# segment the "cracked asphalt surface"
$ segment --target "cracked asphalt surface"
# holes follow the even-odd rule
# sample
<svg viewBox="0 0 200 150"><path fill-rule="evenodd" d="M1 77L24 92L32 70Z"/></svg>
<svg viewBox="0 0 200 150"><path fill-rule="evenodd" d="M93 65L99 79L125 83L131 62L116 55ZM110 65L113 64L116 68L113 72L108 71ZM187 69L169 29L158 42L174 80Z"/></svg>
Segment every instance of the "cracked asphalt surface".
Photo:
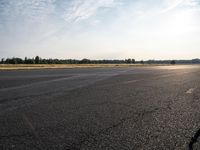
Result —
<svg viewBox="0 0 200 150"><path fill-rule="evenodd" d="M141 67L117 68L68 69L28 70L0 71L0 149L7 150L24 150L46 149L65 150L70 149L74 150L83 149L92 149L143 150L173 149L182 150L189 149L189 144L192 137L198 138L194 135L200 128L200 66L163 66L161 67ZM200 149L198 140L193 146L194 149Z"/></svg>

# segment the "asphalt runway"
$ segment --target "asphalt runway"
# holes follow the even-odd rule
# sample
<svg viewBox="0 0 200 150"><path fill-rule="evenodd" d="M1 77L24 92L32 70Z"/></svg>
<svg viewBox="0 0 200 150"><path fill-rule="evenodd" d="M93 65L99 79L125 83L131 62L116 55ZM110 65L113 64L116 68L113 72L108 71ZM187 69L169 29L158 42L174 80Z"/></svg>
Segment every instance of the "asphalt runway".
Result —
<svg viewBox="0 0 200 150"><path fill-rule="evenodd" d="M198 140L200 125L200 66L194 66L171 66L149 67L111 68L73 69L26 70L0 71L0 149L5 150L35 150L40 149L51 150L76 150L81 149L86 150L105 149L128 150L170 150L175 149L180 150L191 149L200 149Z"/></svg>

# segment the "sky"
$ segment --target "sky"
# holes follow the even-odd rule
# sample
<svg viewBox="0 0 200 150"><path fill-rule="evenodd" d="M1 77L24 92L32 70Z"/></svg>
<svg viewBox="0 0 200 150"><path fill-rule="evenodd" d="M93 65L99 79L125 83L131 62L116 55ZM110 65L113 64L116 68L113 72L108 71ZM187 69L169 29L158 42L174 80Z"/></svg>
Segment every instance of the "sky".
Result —
<svg viewBox="0 0 200 150"><path fill-rule="evenodd" d="M81 59L85 58L92 59L117 59L134 58L138 60L159 59L185 59L200 58L200 0L0 0L0 58L15 57L20 57L22 58L26 56L31 57L38 55L43 58Z"/></svg>

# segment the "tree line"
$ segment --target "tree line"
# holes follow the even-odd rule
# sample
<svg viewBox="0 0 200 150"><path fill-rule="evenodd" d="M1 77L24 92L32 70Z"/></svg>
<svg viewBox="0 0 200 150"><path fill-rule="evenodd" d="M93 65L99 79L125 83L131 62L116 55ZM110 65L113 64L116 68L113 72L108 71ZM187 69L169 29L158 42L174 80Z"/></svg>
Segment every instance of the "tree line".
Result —
<svg viewBox="0 0 200 150"><path fill-rule="evenodd" d="M4 58L1 59L0 64L133 64L138 63L135 60L135 59L116 60L96 60L84 59L80 60L74 59L54 59L48 58L50 59L44 59L38 56L34 57L36 58L29 58L25 57L24 59L15 57L11 58L4 59Z"/></svg>
<svg viewBox="0 0 200 150"><path fill-rule="evenodd" d="M184 60L150 60L142 61L144 60L136 61L135 59L127 58L129 59L119 60L118 59L112 60L96 60L84 59L80 60L74 59L54 59L48 58L50 59L44 59L38 56L34 57L36 58L29 58L25 57L24 59L15 57L11 58L4 59L4 58L1 59L0 64L200 64L200 59Z"/></svg>

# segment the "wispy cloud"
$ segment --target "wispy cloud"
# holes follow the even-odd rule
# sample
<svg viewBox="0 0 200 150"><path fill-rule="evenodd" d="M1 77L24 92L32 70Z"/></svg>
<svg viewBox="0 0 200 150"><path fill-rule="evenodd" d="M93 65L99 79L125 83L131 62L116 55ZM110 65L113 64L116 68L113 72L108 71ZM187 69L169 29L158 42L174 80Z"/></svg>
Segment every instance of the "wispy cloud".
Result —
<svg viewBox="0 0 200 150"><path fill-rule="evenodd" d="M187 6L185 7L190 7L194 8L199 6L200 2L199 0L166 0L166 4L167 6L159 12L164 13L165 13L176 8L180 6L185 6L183 7Z"/></svg>
<svg viewBox="0 0 200 150"><path fill-rule="evenodd" d="M113 0L73 0L71 1L63 1L58 4L57 3L57 8L61 9L59 10L61 11L57 12L58 16L63 20L63 25L62 25L58 28L46 34L43 39L45 39L51 36L57 35L57 33L59 33L67 28L72 24L80 23L80 22L85 20L97 14L98 10L101 8L107 8L114 7L117 3ZM97 20L93 21L92 20L90 24L92 24L97 23ZM101 21L99 20L98 20L99 23Z"/></svg>
<svg viewBox="0 0 200 150"><path fill-rule="evenodd" d="M96 14L99 8L110 7L114 5L114 0L10 0L12 1L6 0L0 0L0 30L7 30L11 32L19 30L22 31L28 30L29 34L31 32L30 28L34 27L34 33L37 29L41 34L41 30L44 35L52 35L52 33L56 33L61 30L70 25L87 19L91 17ZM56 27L52 27L48 28L51 25ZM46 27L48 30L45 34Z"/></svg>
<svg viewBox="0 0 200 150"><path fill-rule="evenodd" d="M95 14L99 8L104 7L108 7L112 6L114 1L112 0L89 0L85 1L81 0L74 0L70 5L64 12L63 17L67 22L78 22L80 21L88 18Z"/></svg>
<svg viewBox="0 0 200 150"><path fill-rule="evenodd" d="M96 56L103 52L107 55L113 56L110 52L120 51L129 55L129 50L133 52L134 58L138 50L143 51L137 55L146 54L148 49L150 54L156 54L151 50L166 47L165 49L171 52L173 57L175 47L180 50L184 49L187 50L192 48L199 52L199 34L193 29L198 30L200 23L200 0L0 0L0 55L9 56L21 54L21 56L36 54L39 55L43 53L46 58L51 54L55 57L64 57L65 55L69 57L76 56L76 54L91 56ZM183 45L188 42L188 49ZM174 39L178 39L182 44L178 43ZM59 52L63 55L58 55ZM182 52L177 50L181 54Z"/></svg>
<svg viewBox="0 0 200 150"><path fill-rule="evenodd" d="M200 1L198 0L185 0L184 3L189 6L194 7L199 5L200 3Z"/></svg>
<svg viewBox="0 0 200 150"><path fill-rule="evenodd" d="M166 9L165 7L162 11L161 9L161 13L164 13L169 11L175 8L180 5L180 4L184 2L184 0L175 0L171 1L173 0L168 0L168 5Z"/></svg>
<svg viewBox="0 0 200 150"><path fill-rule="evenodd" d="M86 19L95 14L99 8L104 7L110 7L114 2L114 0L69 0L65 1L65 0L61 1L55 0L18 0L12 1L4 0L0 0L0 14L1 20L4 19L3 21L7 21L19 19L23 20L40 21L45 21L43 20L49 17L53 17L50 15L54 15L58 14L57 18L61 16L65 21L70 22L78 22L78 21Z"/></svg>
<svg viewBox="0 0 200 150"><path fill-rule="evenodd" d="M17 20L22 22L26 21L44 21L54 10L54 6L53 4L54 0L18 0L14 1L2 0L0 2L0 15L1 19L3 19L2 21L6 22L13 21L17 21Z"/></svg>

